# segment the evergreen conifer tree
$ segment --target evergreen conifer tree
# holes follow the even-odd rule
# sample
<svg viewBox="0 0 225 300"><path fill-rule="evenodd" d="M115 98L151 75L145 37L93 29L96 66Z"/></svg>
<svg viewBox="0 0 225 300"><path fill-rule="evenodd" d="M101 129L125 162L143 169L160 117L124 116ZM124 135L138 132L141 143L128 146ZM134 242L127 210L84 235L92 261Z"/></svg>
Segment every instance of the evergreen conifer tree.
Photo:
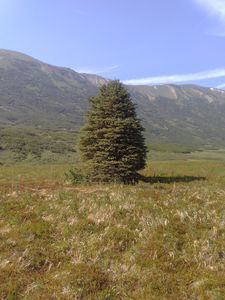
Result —
<svg viewBox="0 0 225 300"><path fill-rule="evenodd" d="M114 80L105 85L100 88L100 93L95 97L90 98L90 108L87 117L87 122L81 130L80 135L79 147L81 154L82 160L86 166L88 174L93 181L104 182L116 182L131 183L138 180L138 176L137 171L143 169L145 165L147 151L142 133L144 129L141 125L139 120L136 115L135 106L132 102L128 92L118 80Z"/></svg>

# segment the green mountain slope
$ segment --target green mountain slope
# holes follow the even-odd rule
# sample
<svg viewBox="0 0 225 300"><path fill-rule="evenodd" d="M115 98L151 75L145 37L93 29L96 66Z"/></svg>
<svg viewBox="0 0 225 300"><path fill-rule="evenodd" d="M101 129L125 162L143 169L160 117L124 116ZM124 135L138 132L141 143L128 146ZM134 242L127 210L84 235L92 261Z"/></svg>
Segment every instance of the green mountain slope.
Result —
<svg viewBox="0 0 225 300"><path fill-rule="evenodd" d="M43 128L78 128L83 120L84 111L88 108L86 99L92 95L97 93L97 86L81 74L67 68L55 67L41 62L30 57L16 52L1 50L0 55L0 124L26 125L37 126Z"/></svg>
<svg viewBox="0 0 225 300"><path fill-rule="evenodd" d="M94 75L78 73L68 68L56 67L39 61L31 57L17 52L6 50L0 50L0 127L12 126L17 127L28 126L34 128L56 130L77 131L83 122L88 105L88 98L97 93L100 85L108 81L104 78ZM127 86L137 107L138 114L141 119L146 130L146 136L152 140L189 145L206 145L218 147L225 145L225 91L190 85L164 85L160 86Z"/></svg>
<svg viewBox="0 0 225 300"><path fill-rule="evenodd" d="M143 120L145 128L147 128L147 136L158 139L162 141L170 141L183 144L204 145L224 145L225 141L225 91L190 85L162 85L164 86L146 87L142 86L129 87L136 102L139 104L138 108L139 114Z"/></svg>

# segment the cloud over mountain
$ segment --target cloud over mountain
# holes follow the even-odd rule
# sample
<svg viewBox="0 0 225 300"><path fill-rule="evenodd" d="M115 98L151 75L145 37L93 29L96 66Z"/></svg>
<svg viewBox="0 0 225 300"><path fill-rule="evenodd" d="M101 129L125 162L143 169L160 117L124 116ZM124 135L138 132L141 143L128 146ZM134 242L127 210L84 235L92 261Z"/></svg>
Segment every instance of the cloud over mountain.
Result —
<svg viewBox="0 0 225 300"><path fill-rule="evenodd" d="M136 79L125 80L124 82L125 84L138 85L143 85L148 84L146 85L154 84L158 84L177 83L186 82L203 80L206 79L225 77L225 68L221 68L223 69L217 69L200 72L183 74L179 74L164 76L152 77L148 77Z"/></svg>

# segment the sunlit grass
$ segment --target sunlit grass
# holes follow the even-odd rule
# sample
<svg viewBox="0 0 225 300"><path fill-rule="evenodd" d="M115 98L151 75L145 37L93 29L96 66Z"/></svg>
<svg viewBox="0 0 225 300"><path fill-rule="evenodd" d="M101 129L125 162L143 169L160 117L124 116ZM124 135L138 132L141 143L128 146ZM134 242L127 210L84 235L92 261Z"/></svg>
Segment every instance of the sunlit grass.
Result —
<svg viewBox="0 0 225 300"><path fill-rule="evenodd" d="M143 172L144 176L172 178L170 183L157 183L153 184L141 182L135 186L111 185L79 185L71 186L64 182L64 174L70 167L69 165L17 166L0 167L0 295L0 299L224 299L225 285L225 161L191 161L173 161L151 162ZM204 177L207 179L184 182L174 180L179 176L183 178L187 176Z"/></svg>

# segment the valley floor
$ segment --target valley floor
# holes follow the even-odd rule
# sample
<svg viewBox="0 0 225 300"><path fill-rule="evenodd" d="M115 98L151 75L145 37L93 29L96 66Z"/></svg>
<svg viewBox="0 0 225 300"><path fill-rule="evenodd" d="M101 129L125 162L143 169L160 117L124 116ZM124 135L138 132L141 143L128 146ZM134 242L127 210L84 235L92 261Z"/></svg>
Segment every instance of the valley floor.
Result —
<svg viewBox="0 0 225 300"><path fill-rule="evenodd" d="M113 185L72 185L64 182L64 173L71 167L67 165L26 165L0 166L0 299L224 299L225 287L225 157L207 157L206 153L201 157L178 157L150 162L148 167L143 171L146 181L133 186Z"/></svg>

